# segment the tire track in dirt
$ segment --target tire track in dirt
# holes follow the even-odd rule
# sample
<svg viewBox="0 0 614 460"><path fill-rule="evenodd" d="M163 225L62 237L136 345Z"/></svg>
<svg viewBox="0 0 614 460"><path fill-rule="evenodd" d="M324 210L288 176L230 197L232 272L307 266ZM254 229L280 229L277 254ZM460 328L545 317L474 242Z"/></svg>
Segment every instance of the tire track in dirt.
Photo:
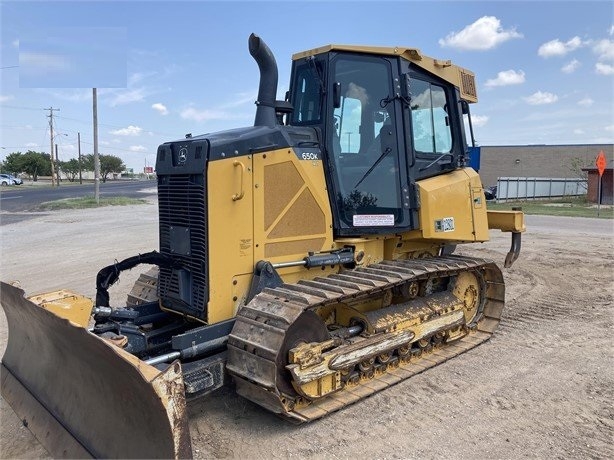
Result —
<svg viewBox="0 0 614 460"><path fill-rule="evenodd" d="M530 397L531 405L516 404L507 397L494 394L483 398L484 403L495 410L516 412L516 416L525 419L532 413L547 413L557 406L568 419L552 423L559 428L548 432L552 450L560 452L557 456L581 458L614 458L612 443L614 428L614 410L610 404L614 395L614 379L611 373L602 373L587 386L582 380L586 374L597 375L602 366L612 365L612 348L600 349L599 344L591 345L592 338L601 335L608 336L612 329L612 284L604 274L612 273L614 262L609 255L612 251L586 251L585 247L578 246L574 248L567 247L563 250L551 250L546 253L529 255L504 274L509 290L500 326L493 339L499 345L513 349L525 366L527 373L534 372L545 379L544 373L558 370L551 363L561 357L578 364L575 374L564 376L550 393ZM528 386L525 393L532 394L536 390ZM579 406L576 400L586 399L586 403ZM526 395L517 399L526 402ZM508 388L505 393L514 393Z"/></svg>
<svg viewBox="0 0 614 460"><path fill-rule="evenodd" d="M505 459L532 458L597 459L614 458L612 443L614 436L614 360L611 341L614 313L612 273L614 244L611 233L579 238L575 230L536 234L523 235L523 249L512 269L504 269L507 302L501 324L491 340L466 353L309 425L293 426L236 395L230 386L189 405L190 423L195 458L234 458L267 459L402 458ZM112 241L92 253L91 240L106 241L108 227L84 228L88 242L71 239L71 259L52 254L55 270L34 270L49 264L47 259L39 260L34 268L27 264L15 267L29 286L56 286L58 273L107 265ZM41 458L46 453L2 401L0 458ZM475 250L462 248L467 255L494 259L500 266L509 247L509 237L493 231L493 240ZM17 256L31 248L33 235L41 234L33 219L14 228L10 253ZM150 209L130 208L131 220L149 222ZM72 223L58 241L69 241L68 237L80 232ZM110 222L126 216L109 210L105 218ZM90 275L75 290L91 289ZM135 245L124 241L124 245L134 254ZM571 219L558 219L554 223L563 226ZM124 287L133 284L123 278Z"/></svg>

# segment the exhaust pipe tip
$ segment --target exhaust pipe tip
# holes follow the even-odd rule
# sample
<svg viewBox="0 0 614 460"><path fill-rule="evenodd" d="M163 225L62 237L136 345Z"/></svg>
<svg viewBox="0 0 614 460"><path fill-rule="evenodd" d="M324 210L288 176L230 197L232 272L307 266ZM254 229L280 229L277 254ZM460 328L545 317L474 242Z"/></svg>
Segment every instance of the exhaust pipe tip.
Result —
<svg viewBox="0 0 614 460"><path fill-rule="evenodd" d="M255 33L251 33L248 39L248 43L249 51L253 58L254 57L255 57L259 49L261 42L262 44L262 39L257 35Z"/></svg>
<svg viewBox="0 0 614 460"><path fill-rule="evenodd" d="M256 103L257 107L254 126L264 126L273 127L277 125L277 120L275 107L278 81L278 68L273 54L270 49L260 37L253 33L249 36L248 45L250 54L254 59L258 65L260 72L260 78L259 89Z"/></svg>

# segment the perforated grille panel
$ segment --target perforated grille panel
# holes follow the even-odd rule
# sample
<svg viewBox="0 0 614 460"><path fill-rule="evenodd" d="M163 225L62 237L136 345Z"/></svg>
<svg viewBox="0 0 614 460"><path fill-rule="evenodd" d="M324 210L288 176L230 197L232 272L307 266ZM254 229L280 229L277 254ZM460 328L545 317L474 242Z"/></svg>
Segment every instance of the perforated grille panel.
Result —
<svg viewBox="0 0 614 460"><path fill-rule="evenodd" d="M159 222L160 252L171 256L182 264L182 269L160 268L159 295L166 307L206 320L206 307L208 300L207 227L206 188L205 177L201 174L187 174L185 175L162 175L158 179Z"/></svg>
<svg viewBox="0 0 614 460"><path fill-rule="evenodd" d="M475 76L473 74L465 72L460 69L461 85L461 91L463 98L471 102L477 102L477 92L475 80Z"/></svg>

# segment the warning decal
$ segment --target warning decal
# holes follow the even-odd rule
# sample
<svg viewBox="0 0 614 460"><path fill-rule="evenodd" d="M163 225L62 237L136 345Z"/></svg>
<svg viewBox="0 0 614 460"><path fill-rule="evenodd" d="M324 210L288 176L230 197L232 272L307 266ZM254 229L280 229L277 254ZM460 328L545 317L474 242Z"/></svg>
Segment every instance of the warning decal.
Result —
<svg viewBox="0 0 614 460"><path fill-rule="evenodd" d="M386 226L394 226L394 214L389 214L387 215L353 215L353 225L357 227L363 227Z"/></svg>

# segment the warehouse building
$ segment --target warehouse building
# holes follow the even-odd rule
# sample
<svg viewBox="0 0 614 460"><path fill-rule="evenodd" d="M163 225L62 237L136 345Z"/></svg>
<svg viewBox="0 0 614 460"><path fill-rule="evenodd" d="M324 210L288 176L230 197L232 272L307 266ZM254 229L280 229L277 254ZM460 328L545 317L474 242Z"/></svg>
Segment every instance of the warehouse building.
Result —
<svg viewBox="0 0 614 460"><path fill-rule="evenodd" d="M570 144L566 145L532 145L500 146L481 146L479 174L485 187L496 186L499 178L547 178L588 179L589 199L596 195L597 185L594 185L596 168L595 161L601 150L605 154L609 170L604 173L602 180L602 203L612 203L612 166L614 162L614 144Z"/></svg>

